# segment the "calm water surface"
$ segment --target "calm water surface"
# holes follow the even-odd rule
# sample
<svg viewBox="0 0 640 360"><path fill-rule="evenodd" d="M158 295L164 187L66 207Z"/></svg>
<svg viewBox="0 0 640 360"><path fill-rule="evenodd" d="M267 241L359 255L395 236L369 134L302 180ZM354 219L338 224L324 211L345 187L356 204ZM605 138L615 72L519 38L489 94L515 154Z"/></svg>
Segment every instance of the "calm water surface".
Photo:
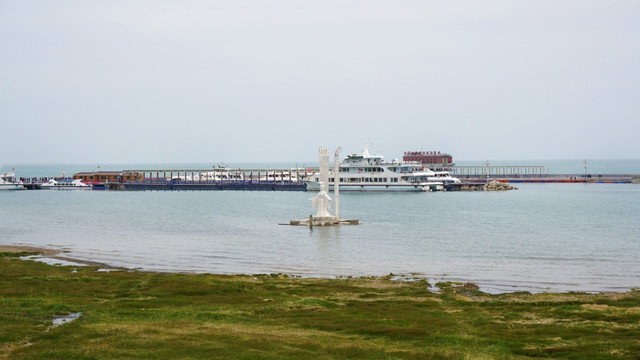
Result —
<svg viewBox="0 0 640 360"><path fill-rule="evenodd" d="M0 244L28 245L64 249L73 257L144 270L209 273L287 273L292 275L325 277L400 274L416 274L431 280L473 281L486 291L622 291L640 286L640 184L519 184L519 190L506 192L448 192L395 194L373 193L341 193L341 216L361 220L361 225L313 229L279 225L293 219L306 219L312 211L309 199L314 193L286 192L179 191L119 192L115 191L33 191L0 193Z"/></svg>

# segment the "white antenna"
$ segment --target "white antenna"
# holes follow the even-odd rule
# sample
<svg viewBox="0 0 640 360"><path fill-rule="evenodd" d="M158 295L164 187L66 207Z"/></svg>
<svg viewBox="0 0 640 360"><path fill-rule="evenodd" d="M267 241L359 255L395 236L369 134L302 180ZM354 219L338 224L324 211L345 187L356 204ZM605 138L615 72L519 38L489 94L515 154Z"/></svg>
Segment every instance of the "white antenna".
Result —
<svg viewBox="0 0 640 360"><path fill-rule="evenodd" d="M365 144L365 146L363 152L363 156L365 157L369 157L370 155L370 151L371 142L369 138Z"/></svg>

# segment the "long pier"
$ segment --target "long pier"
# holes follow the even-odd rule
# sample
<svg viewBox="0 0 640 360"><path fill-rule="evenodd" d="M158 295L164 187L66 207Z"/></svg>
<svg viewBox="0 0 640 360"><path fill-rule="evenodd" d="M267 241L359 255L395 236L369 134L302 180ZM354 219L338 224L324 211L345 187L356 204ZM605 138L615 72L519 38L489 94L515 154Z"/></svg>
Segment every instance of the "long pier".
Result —
<svg viewBox="0 0 640 360"><path fill-rule="evenodd" d="M81 179L84 183L92 184L94 189L129 190L209 190L307 191L306 184L302 181L309 172L317 171L317 168L303 169L240 169L215 168L211 169L133 169L113 171L82 172L74 174L74 178ZM454 166L446 169L454 176L460 179L465 188L474 188L470 185L482 185L493 180L512 183L640 183L640 174L550 174L547 166ZM35 190L40 189L40 184L49 178L25 179L24 186L28 189ZM456 186L446 190L457 190Z"/></svg>
<svg viewBox="0 0 640 360"><path fill-rule="evenodd" d="M640 175L634 174L551 174L549 170L548 166L538 165L512 166L498 166L483 165L479 166L453 166L447 169L454 176L467 183L485 183L491 180L495 180L503 182L522 183L636 183L640 182Z"/></svg>
<svg viewBox="0 0 640 360"><path fill-rule="evenodd" d="M116 190L242 190L249 191L253 190L270 191L306 191L306 184L303 183L304 173L303 169L223 169L131 169L122 171L122 179L130 179L126 181L109 183L109 188Z"/></svg>
<svg viewBox="0 0 640 360"><path fill-rule="evenodd" d="M228 182L184 182L180 183L172 182L138 182L116 183L109 183L107 187L111 190L136 190L140 191L153 190L161 190L165 191L174 190L232 190L255 191L306 191L306 184L302 183L283 183L265 182L235 181Z"/></svg>
<svg viewBox="0 0 640 360"><path fill-rule="evenodd" d="M527 176L542 177L549 176L549 167L542 165L509 166L483 165L485 166L452 166L450 170L451 175L457 177L464 177L509 176L513 177L516 176L522 176L529 177Z"/></svg>

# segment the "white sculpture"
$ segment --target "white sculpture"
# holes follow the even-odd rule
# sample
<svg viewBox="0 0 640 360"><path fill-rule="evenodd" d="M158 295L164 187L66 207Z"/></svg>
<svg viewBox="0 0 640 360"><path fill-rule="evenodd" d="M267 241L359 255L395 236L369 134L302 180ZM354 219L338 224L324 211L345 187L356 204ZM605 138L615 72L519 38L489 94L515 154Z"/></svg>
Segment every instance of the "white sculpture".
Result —
<svg viewBox="0 0 640 360"><path fill-rule="evenodd" d="M312 201L312 206L317 209L317 213L316 217L331 217L329 211L331 199L328 194L329 186L329 154L327 149L320 147L319 150L319 175L320 191L315 197L308 199Z"/></svg>

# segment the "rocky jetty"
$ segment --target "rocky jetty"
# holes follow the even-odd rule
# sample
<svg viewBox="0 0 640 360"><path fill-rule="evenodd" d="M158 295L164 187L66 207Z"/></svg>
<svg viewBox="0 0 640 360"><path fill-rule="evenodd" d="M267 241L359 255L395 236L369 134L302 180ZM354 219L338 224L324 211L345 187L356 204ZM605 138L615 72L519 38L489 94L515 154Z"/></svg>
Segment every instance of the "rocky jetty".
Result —
<svg viewBox="0 0 640 360"><path fill-rule="evenodd" d="M508 183L499 182L494 180L486 184L482 187L482 190L487 191L500 191L513 190L517 190L517 188L513 186Z"/></svg>

